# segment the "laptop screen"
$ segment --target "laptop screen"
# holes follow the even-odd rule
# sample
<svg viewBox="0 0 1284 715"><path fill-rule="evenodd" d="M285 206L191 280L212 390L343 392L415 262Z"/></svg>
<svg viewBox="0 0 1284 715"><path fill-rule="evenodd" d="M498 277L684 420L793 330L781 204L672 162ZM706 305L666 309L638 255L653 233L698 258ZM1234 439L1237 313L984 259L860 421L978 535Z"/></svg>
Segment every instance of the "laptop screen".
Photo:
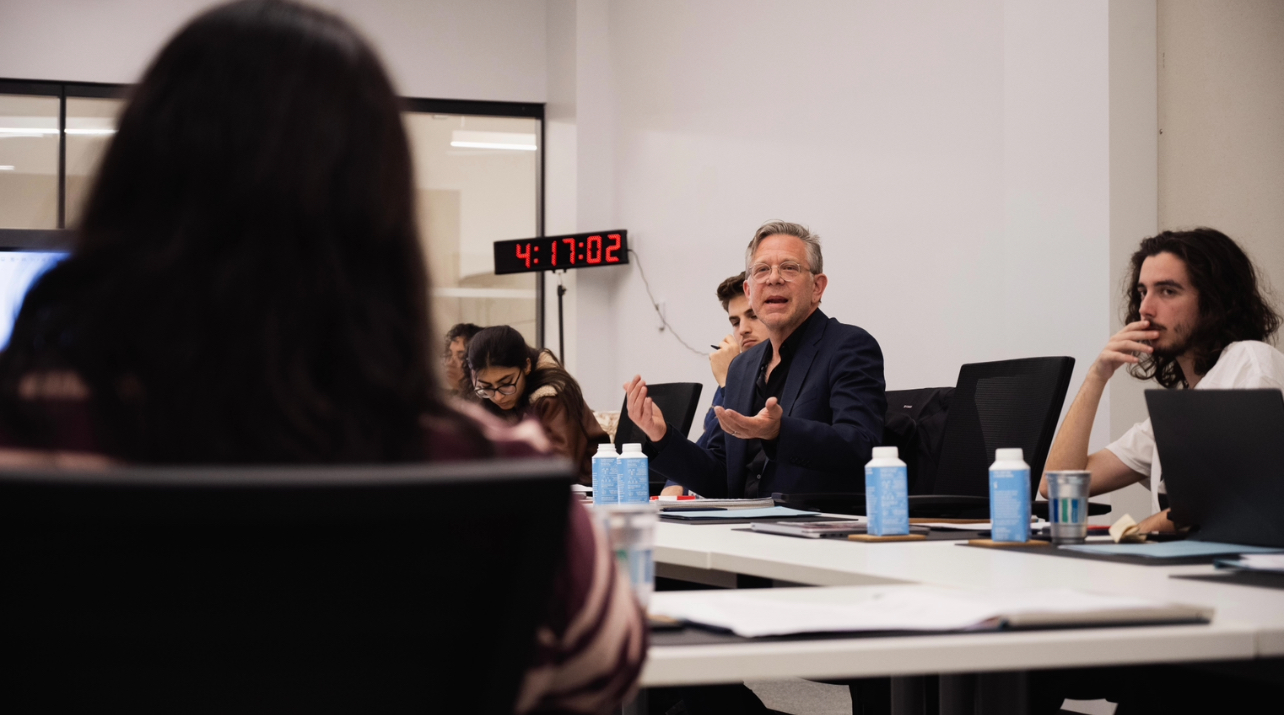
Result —
<svg viewBox="0 0 1284 715"><path fill-rule="evenodd" d="M15 319L31 286L38 277L66 256L66 252L52 251L0 250L0 349L7 347Z"/></svg>

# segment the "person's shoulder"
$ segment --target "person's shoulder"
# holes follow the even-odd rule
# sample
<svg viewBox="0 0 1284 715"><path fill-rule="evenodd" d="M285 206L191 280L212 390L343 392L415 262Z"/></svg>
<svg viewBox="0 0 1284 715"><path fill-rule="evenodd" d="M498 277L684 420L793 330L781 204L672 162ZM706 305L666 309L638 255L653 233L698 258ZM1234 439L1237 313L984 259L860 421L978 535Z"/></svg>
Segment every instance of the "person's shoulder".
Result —
<svg viewBox="0 0 1284 715"><path fill-rule="evenodd" d="M442 459L475 459L489 456L514 458L546 455L552 447L537 421L527 420L511 425L485 411L478 405L456 400L450 406L454 414L449 417L425 417L422 424L435 452ZM493 447L493 455L482 454L477 447L471 446L466 433L474 430Z"/></svg>
<svg viewBox="0 0 1284 715"><path fill-rule="evenodd" d="M828 317L824 326L823 343L838 346L845 348L867 346L880 347L877 339L865 329L856 325L844 323L836 318Z"/></svg>
<svg viewBox="0 0 1284 715"><path fill-rule="evenodd" d="M1284 354L1270 344L1260 341L1238 341L1227 346L1221 355L1221 359L1245 361L1260 364L1284 364Z"/></svg>
<svg viewBox="0 0 1284 715"><path fill-rule="evenodd" d="M1238 341L1227 346L1219 357L1218 366L1224 363L1229 367L1253 370L1278 382L1284 382L1284 354L1271 345L1260 341Z"/></svg>

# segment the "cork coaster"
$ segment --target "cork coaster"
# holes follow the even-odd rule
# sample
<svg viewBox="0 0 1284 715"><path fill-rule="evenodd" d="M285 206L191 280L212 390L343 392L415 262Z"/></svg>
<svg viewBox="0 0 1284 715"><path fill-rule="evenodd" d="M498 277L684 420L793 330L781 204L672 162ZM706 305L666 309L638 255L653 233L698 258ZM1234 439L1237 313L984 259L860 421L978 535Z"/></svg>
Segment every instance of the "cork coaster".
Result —
<svg viewBox="0 0 1284 715"><path fill-rule="evenodd" d="M849 534L848 540L863 542L892 542L915 541L926 540L926 535L922 534L893 535L885 536L877 536L866 534Z"/></svg>
<svg viewBox="0 0 1284 715"><path fill-rule="evenodd" d="M1023 542L997 542L990 539L974 539L967 541L967 545L986 547L1008 548L1013 547L1048 546L1052 545L1050 541L1044 541L1034 540Z"/></svg>

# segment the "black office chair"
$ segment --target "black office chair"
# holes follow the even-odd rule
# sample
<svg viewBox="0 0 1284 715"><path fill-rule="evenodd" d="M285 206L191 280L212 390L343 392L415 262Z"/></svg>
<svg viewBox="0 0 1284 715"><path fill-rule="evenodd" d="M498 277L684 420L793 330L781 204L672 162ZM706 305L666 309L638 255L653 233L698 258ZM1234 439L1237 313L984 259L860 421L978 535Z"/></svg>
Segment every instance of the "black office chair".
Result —
<svg viewBox="0 0 1284 715"><path fill-rule="evenodd" d="M1071 357L1042 357L963 365L955 388L931 388L888 392L888 409L884 439L905 451L910 480L910 512L912 517L989 517L988 470L997 448L1020 447L1031 469L1032 497L1037 489L1075 363ZM801 493L776 495L780 504L839 513L864 514L864 494ZM1106 505L1093 505L1100 509L1105 513Z"/></svg>
<svg viewBox="0 0 1284 715"><path fill-rule="evenodd" d="M702 383L662 383L647 385L648 394L662 412L670 425L677 428L680 434L685 437L689 432L693 422L702 390ZM614 442L617 448L627 443L644 443L647 438L641 430L628 416L626 397L622 408ZM650 481L650 495L657 495L664 486L665 479L652 474Z"/></svg>
<svg viewBox="0 0 1284 715"><path fill-rule="evenodd" d="M8 711L344 712L411 711L511 713L521 678L532 657L535 625L547 609L553 572L563 551L572 467L559 459L411 466L299 468L145 468L90 472L0 471L0 649L6 662L1 700Z"/></svg>
<svg viewBox="0 0 1284 715"><path fill-rule="evenodd" d="M910 499L911 512L916 516L967 516L988 517L988 470L998 448L1021 448L1031 471L1031 495L1035 494L1055 431L1074 366L1072 357L1041 357L962 365L950 407L933 480L925 492Z"/></svg>

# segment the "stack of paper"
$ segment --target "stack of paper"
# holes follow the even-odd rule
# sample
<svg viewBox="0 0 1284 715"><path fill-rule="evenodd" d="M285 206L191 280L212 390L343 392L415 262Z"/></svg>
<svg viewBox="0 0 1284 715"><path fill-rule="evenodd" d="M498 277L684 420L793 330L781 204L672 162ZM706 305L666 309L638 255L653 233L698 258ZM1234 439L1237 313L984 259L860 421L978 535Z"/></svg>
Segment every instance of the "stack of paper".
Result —
<svg viewBox="0 0 1284 715"><path fill-rule="evenodd" d="M1001 593L974 592L919 585L795 588L725 591L666 592L654 594L649 609L651 613L709 627L726 630L748 638L823 632L950 631L995 628L1005 624L1019 627L1193 621L1211 619L1211 610L1168 605L1137 598L1093 594L1066 589L1046 589Z"/></svg>
<svg viewBox="0 0 1284 715"><path fill-rule="evenodd" d="M1139 556L1158 559L1183 558L1189 557L1279 552L1282 549L1202 541L1184 540L1158 543L1129 543L1090 545L1067 545L1059 548L1085 553L1103 555L1120 555Z"/></svg>
<svg viewBox="0 0 1284 715"><path fill-rule="evenodd" d="M661 497L657 499L653 498L652 503L657 503L662 510L670 511L674 510L731 509L757 509L774 507L775 503L772 498L746 499L715 499L711 498L683 499Z"/></svg>
<svg viewBox="0 0 1284 715"><path fill-rule="evenodd" d="M1284 553L1276 553L1270 554L1255 553L1251 554L1243 554L1238 560L1220 560L1216 562L1217 566L1238 568L1248 570L1284 573Z"/></svg>
<svg viewBox="0 0 1284 715"><path fill-rule="evenodd" d="M690 520L733 520L775 518L784 518L804 516L817 516L819 512L799 510L781 506L758 508L707 510L692 509L674 513L661 513L663 518Z"/></svg>

